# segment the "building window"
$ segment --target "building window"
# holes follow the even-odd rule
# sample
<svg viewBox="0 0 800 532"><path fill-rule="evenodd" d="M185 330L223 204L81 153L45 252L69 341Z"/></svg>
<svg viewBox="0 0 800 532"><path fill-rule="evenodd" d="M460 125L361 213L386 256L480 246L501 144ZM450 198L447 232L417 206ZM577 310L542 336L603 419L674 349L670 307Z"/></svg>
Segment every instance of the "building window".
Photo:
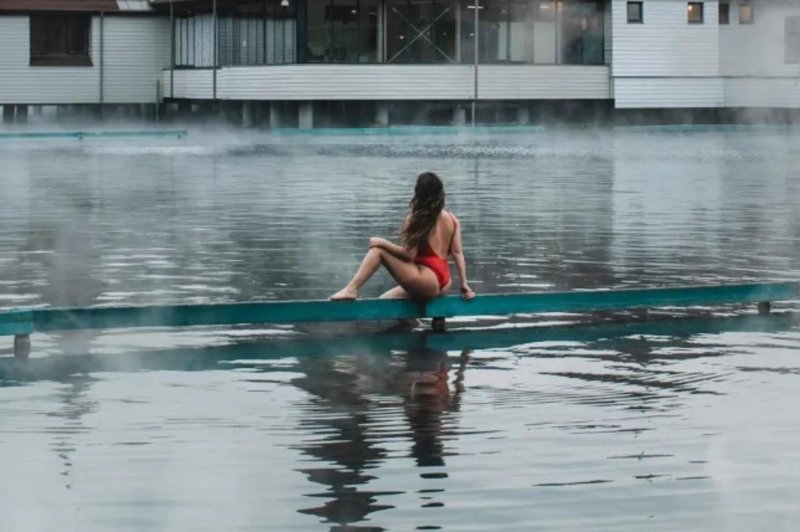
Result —
<svg viewBox="0 0 800 532"><path fill-rule="evenodd" d="M30 66L91 66L90 47L91 15L34 15L30 17Z"/></svg>
<svg viewBox="0 0 800 532"><path fill-rule="evenodd" d="M295 2L283 7L280 0L251 1L220 3L217 23L218 39L218 66L281 64L293 63L296 59L296 27ZM210 13L198 14L196 5L191 7L195 24L188 36L188 47L193 48L195 53L195 66L213 66L214 61L213 38L214 19Z"/></svg>
<svg viewBox="0 0 800 532"><path fill-rule="evenodd" d="M546 0L480 0L482 8L479 13L479 62L484 63L517 63L601 65L604 61L604 4L602 0L575 0L569 3ZM461 41L457 50L457 63L474 63L474 10L469 7L474 5L474 0L463 0L460 29Z"/></svg>
<svg viewBox="0 0 800 532"><path fill-rule="evenodd" d="M730 6L728 3L720 2L719 5L719 25L728 25L730 17Z"/></svg>
<svg viewBox="0 0 800 532"><path fill-rule="evenodd" d="M689 2L687 9L688 24L703 24L704 21L703 16L703 10L704 4L701 2Z"/></svg>
<svg viewBox="0 0 800 532"><path fill-rule="evenodd" d="M306 52L307 61L326 63L369 63L378 61L378 18L379 4L378 0L326 0L324 1L308 2L307 21Z"/></svg>
<svg viewBox="0 0 800 532"><path fill-rule="evenodd" d="M643 23L643 2L639 1L628 1L627 4L627 23Z"/></svg>
<svg viewBox="0 0 800 532"><path fill-rule="evenodd" d="M385 62L390 63L457 63L457 23L459 9L467 8L457 3L438 0L387 0L385 4L386 16L385 39ZM474 46L466 44L474 37L473 10L462 9L465 25L462 31L462 52L472 52ZM467 5L473 5L474 1L468 0ZM479 5L483 9L485 1ZM463 31L470 35L465 36Z"/></svg>
<svg viewBox="0 0 800 532"><path fill-rule="evenodd" d="M800 16L790 16L785 19L785 62L789 64L796 64L800 63Z"/></svg>
<svg viewBox="0 0 800 532"><path fill-rule="evenodd" d="M754 21L753 5L747 3L739 4L739 24L752 24Z"/></svg>

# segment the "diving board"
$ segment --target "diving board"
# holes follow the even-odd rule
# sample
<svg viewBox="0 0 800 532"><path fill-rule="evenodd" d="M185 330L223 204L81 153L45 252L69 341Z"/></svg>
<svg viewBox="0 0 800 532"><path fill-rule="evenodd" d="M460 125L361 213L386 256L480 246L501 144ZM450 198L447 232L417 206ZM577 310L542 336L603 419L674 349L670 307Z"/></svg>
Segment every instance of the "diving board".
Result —
<svg viewBox="0 0 800 532"><path fill-rule="evenodd" d="M409 300L369 299L354 301L268 301L264 302L185 305L71 308L42 308L0 312L0 335L14 335L16 356L25 357L30 347L30 335L35 332L115 328L200 326L275 323L330 322L432 318L436 329L446 317L529 314L548 312L585 312L658 307L690 307L729 304L758 303L760 312L769 312L769 302L800 299L800 282L786 282L662 288L478 295L474 300L466 301L457 296L443 297L427 302Z"/></svg>

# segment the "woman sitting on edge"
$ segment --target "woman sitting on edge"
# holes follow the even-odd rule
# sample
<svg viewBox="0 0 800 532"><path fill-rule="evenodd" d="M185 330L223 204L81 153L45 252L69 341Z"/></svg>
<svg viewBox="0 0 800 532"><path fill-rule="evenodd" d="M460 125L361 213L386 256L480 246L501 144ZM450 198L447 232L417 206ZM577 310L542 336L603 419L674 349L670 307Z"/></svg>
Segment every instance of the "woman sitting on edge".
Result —
<svg viewBox="0 0 800 532"><path fill-rule="evenodd" d="M376 271L382 263L399 285L383 294L381 298L411 298L423 300L430 300L446 293L452 284L447 256L453 255L460 281L462 298L470 299L476 296L467 283L465 261L462 249L460 223L454 215L444 209L445 199L443 184L437 175L431 172L425 172L418 177L413 198L410 203L410 212L406 217L401 230L402 246L376 236L370 239L370 248L356 273L347 286L332 296L330 300L355 300L359 290Z"/></svg>

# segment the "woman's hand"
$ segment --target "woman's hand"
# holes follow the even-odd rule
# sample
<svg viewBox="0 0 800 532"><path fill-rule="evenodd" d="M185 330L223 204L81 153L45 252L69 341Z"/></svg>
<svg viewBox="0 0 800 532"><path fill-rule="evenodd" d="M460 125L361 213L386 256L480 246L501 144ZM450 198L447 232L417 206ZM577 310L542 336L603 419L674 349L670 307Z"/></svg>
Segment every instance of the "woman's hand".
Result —
<svg viewBox="0 0 800 532"><path fill-rule="evenodd" d="M370 248L377 247L383 247L383 246L386 241L384 238L378 237L371 237L369 241L369 246Z"/></svg>
<svg viewBox="0 0 800 532"><path fill-rule="evenodd" d="M461 295L464 300L469 300L474 298L476 294L475 293L468 285L464 284L465 285L462 285L460 289L461 291Z"/></svg>

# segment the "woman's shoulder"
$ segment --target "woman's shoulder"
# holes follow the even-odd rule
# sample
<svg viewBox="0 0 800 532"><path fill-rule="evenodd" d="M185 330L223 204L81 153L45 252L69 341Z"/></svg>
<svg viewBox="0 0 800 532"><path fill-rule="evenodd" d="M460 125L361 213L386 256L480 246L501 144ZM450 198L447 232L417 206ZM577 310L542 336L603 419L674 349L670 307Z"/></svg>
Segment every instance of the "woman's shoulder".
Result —
<svg viewBox="0 0 800 532"><path fill-rule="evenodd" d="M459 221L455 214L452 211L443 209L442 214L443 217L447 219L449 218L455 225L459 225Z"/></svg>

